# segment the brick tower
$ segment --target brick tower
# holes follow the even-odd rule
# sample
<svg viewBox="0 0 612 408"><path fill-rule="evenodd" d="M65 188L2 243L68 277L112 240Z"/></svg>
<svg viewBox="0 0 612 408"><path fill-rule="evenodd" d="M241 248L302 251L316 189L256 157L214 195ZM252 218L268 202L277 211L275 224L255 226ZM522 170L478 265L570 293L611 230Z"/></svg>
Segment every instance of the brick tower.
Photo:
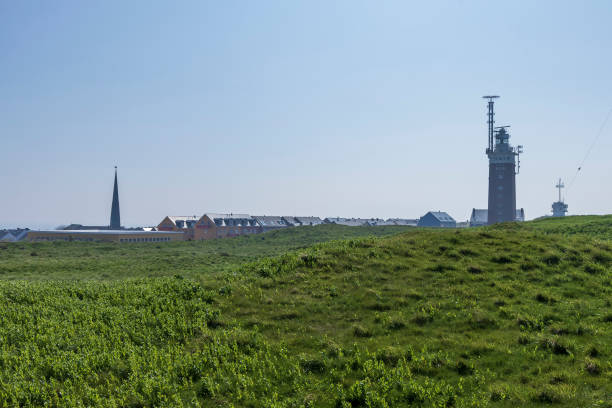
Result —
<svg viewBox="0 0 612 408"><path fill-rule="evenodd" d="M522 146L514 147L510 145L509 140L510 136L507 130L508 126L494 127L494 99L499 96L484 96L488 101L488 133L489 145L486 151L489 161L488 219L489 225L501 222L516 221L516 176L520 167L520 155L522 152Z"/></svg>

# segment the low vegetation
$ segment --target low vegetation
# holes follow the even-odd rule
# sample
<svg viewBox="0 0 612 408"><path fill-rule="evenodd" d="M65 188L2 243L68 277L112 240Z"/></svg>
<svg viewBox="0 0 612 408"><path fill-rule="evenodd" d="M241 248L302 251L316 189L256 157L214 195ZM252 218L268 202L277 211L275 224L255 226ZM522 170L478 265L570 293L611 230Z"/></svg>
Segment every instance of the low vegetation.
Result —
<svg viewBox="0 0 612 408"><path fill-rule="evenodd" d="M325 243L326 237L338 238L333 226L265 234L261 247L256 237L225 240L209 244L191 243L171 244L168 248L70 243L38 246L22 244L0 251L0 264L7 279L0 284L0 406L102 406L135 407L173 406L232 407L510 407L523 406L612 407L612 244L607 241L607 232L550 231L539 222L464 230L406 230L384 237L352 237ZM82 265L88 279L75 282L71 269L85 250L91 257ZM184 261L158 265L164 251L177 251ZM220 265L200 264L207 250Z"/></svg>
<svg viewBox="0 0 612 408"><path fill-rule="evenodd" d="M534 221L527 224L528 228L542 231L547 233L551 233L567 235L586 235L608 240L612 239L612 215L604 216L575 216L554 218L552 217L542 218Z"/></svg>
<svg viewBox="0 0 612 408"><path fill-rule="evenodd" d="M266 256L280 255L288 251L307 247L320 242L368 236L387 236L406 231L411 227L393 226L356 228L337 225L322 225L314 227L293 228L261 234L219 240L160 243L120 243L52 242L0 244L0 279L25 279L29 280L50 279L100 279L104 280L143 277L147 278L169 276L180 274L185 277L197 277L231 271L241 264Z"/></svg>

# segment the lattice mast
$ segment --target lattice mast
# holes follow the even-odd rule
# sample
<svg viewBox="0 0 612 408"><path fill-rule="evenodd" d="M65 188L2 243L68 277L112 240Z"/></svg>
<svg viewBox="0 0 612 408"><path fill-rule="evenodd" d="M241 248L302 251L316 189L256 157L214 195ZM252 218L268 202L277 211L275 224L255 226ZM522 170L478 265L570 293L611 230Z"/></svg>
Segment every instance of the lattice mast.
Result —
<svg viewBox="0 0 612 408"><path fill-rule="evenodd" d="M483 96L484 99L488 99L488 115L487 113L488 121L487 120L488 128L488 145L487 152L494 150L494 122L495 124L494 117L494 99L499 98L499 96L495 95L490 95L488 96Z"/></svg>

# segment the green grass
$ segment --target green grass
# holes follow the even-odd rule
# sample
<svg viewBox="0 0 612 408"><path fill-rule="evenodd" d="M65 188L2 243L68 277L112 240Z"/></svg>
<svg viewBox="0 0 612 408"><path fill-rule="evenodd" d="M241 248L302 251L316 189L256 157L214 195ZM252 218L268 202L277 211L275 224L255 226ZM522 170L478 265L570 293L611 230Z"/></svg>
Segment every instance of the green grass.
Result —
<svg viewBox="0 0 612 408"><path fill-rule="evenodd" d="M553 218L553 217L539 219L527 224L531 228L551 233L555 233L567 235L573 235L577 234L590 236L608 240L612 239L612 215L604 216L574 216Z"/></svg>
<svg viewBox="0 0 612 408"><path fill-rule="evenodd" d="M319 242L367 236L387 236L406 231L411 227L392 226L378 227L349 227L337 225L320 225L315 227L292 228L255 235L218 240L162 243L118 243L56 242L0 244L0 279L26 279L30 280L45 279L118 279L142 277L160 277L178 274L187 277L201 277L231 270L241 264L265 256L281 255L287 251L307 247Z"/></svg>
<svg viewBox="0 0 612 408"><path fill-rule="evenodd" d="M0 283L0 406L71 406L400 407L510 407L523 406L612 407L612 245L606 238L610 232L566 219L562 231L551 221L464 230L388 230L383 237L355 237L327 242L354 231L329 227L280 231L262 241L250 238L201 243L170 244L167 248L99 244L19 245L0 251L0 269L9 280ZM175 251L182 261L161 265L160 258ZM70 269L85 251L90 254L77 274ZM210 256L219 261L210 265L199 265ZM35 280L14 280L21 275ZM74 275L88 279L70 280Z"/></svg>

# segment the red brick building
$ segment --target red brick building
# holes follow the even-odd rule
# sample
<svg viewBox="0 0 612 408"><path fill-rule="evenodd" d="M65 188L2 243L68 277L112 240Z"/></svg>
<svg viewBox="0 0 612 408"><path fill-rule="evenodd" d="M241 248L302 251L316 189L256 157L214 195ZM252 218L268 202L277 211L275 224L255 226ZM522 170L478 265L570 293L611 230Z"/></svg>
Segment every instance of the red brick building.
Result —
<svg viewBox="0 0 612 408"><path fill-rule="evenodd" d="M254 218L246 214L225 214L207 213L202 216L195 224L193 240L203 240L254 234L264 231Z"/></svg>
<svg viewBox="0 0 612 408"><path fill-rule="evenodd" d="M184 240L190 240L194 239L194 227L200 217L193 215L195 216L168 216L163 219L157 227L157 231L173 231L177 232L179 231L184 233Z"/></svg>

